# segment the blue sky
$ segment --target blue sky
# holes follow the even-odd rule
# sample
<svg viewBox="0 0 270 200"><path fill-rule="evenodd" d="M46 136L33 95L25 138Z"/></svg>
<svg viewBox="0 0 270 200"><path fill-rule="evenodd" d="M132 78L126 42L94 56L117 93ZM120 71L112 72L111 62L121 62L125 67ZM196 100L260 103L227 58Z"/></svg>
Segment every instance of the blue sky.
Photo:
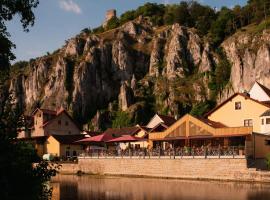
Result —
<svg viewBox="0 0 270 200"><path fill-rule="evenodd" d="M8 30L11 35L11 40L18 46L13 51L18 59L15 60L27 60L46 54L46 52L52 52L62 46L66 40L79 33L84 28L89 27L93 28L99 26L103 21L106 10L113 8L117 10L117 14L120 15L127 10L134 9L147 2L166 3L179 3L179 0L40 0L40 4L34 11L36 18L35 25L30 28L30 32L26 33L23 30L18 19L15 19L8 23ZM199 0L203 4L207 4L213 7L217 7L226 6L231 7L237 4L242 5L246 3L246 0Z"/></svg>

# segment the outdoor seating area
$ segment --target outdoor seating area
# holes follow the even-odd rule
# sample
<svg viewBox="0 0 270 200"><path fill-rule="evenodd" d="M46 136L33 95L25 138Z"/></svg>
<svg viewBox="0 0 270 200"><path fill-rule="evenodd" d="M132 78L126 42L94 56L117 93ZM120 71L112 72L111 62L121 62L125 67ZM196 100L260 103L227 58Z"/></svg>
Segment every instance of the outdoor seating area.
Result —
<svg viewBox="0 0 270 200"><path fill-rule="evenodd" d="M104 149L100 150L96 149L90 150L87 152L82 153L79 157L82 158L86 157L91 158L148 158L169 158L173 159L180 158L245 158L244 150L244 146L232 146L228 147L200 147L202 148L194 147L184 147L172 148L165 150L161 148L145 149L147 148L133 149L131 148L123 150L111 149L104 150Z"/></svg>

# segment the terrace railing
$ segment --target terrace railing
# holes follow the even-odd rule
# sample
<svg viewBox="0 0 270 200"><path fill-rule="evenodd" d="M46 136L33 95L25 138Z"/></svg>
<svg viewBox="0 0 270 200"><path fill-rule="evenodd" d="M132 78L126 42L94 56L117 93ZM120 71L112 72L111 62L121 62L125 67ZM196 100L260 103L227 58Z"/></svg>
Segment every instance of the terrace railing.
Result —
<svg viewBox="0 0 270 200"><path fill-rule="evenodd" d="M121 150L91 150L87 152L80 154L80 157L99 158L128 158L126 157L135 158L169 158L173 159L178 158L199 158L197 157L204 158L245 158L245 148L242 146L230 146L226 147L191 147L171 148L166 150L155 148L150 150L146 149L139 149L135 150L131 149Z"/></svg>

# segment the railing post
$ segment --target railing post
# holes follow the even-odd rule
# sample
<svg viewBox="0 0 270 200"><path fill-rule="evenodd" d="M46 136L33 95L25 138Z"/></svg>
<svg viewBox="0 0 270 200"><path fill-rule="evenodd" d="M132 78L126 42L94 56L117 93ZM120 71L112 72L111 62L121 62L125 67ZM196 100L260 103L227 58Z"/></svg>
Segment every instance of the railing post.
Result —
<svg viewBox="0 0 270 200"><path fill-rule="evenodd" d="M235 158L234 151L234 145L233 148L233 158Z"/></svg>
<svg viewBox="0 0 270 200"><path fill-rule="evenodd" d="M221 153L221 151L220 146L219 144L218 151L218 156L220 159Z"/></svg>
<svg viewBox="0 0 270 200"><path fill-rule="evenodd" d="M193 159L194 159L194 148L192 148L191 151Z"/></svg>
<svg viewBox="0 0 270 200"><path fill-rule="evenodd" d="M161 155L161 147L159 150L159 159Z"/></svg>
<svg viewBox="0 0 270 200"><path fill-rule="evenodd" d="M173 159L175 159L175 148L173 148Z"/></svg>
<svg viewBox="0 0 270 200"><path fill-rule="evenodd" d="M99 159L99 150L97 150L97 156Z"/></svg>
<svg viewBox="0 0 270 200"><path fill-rule="evenodd" d="M207 147L204 147L204 152L205 150L204 154L205 152L205 159L207 159Z"/></svg>

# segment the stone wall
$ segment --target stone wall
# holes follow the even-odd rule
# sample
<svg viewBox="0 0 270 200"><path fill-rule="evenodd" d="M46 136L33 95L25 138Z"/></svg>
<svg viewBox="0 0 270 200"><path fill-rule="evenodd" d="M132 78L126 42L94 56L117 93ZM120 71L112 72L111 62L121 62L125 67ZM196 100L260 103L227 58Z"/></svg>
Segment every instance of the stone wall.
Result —
<svg viewBox="0 0 270 200"><path fill-rule="evenodd" d="M63 165L61 172L70 173L76 173L78 170L88 174L111 175L141 176L168 178L197 179L226 180L249 181L255 181L270 182L270 172L262 172L247 168L247 161L244 159L205 159L201 158L189 159L143 159L117 158L119 159L107 158L92 159L90 158L80 158L77 165L67 166Z"/></svg>

